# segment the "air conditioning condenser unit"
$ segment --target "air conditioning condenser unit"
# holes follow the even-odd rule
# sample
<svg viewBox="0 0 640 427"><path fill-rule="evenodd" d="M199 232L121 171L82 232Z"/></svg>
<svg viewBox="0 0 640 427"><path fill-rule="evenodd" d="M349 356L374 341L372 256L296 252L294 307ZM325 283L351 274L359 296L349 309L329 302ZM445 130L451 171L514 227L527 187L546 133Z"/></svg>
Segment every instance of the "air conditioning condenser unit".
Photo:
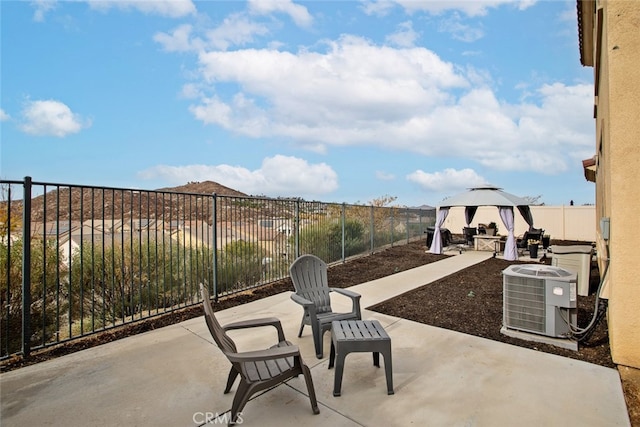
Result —
<svg viewBox="0 0 640 427"><path fill-rule="evenodd" d="M551 344L577 351L577 342L572 339L572 329L576 329L577 321L577 278L576 274L560 267L550 266L543 264L514 264L503 270L503 324L501 332L506 335L523 339Z"/></svg>

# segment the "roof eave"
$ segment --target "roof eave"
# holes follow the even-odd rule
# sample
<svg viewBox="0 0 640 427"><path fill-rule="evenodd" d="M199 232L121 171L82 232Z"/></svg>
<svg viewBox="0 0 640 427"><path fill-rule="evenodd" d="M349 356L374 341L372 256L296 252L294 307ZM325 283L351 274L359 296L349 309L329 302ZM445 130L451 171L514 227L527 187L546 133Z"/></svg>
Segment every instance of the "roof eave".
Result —
<svg viewBox="0 0 640 427"><path fill-rule="evenodd" d="M582 160L585 179L590 182L596 182L597 168L597 160L596 156L591 157L593 158Z"/></svg>
<svg viewBox="0 0 640 427"><path fill-rule="evenodd" d="M595 0L577 0L577 9L578 29L580 56L580 61L583 66L594 66L594 39L593 39L595 20Z"/></svg>

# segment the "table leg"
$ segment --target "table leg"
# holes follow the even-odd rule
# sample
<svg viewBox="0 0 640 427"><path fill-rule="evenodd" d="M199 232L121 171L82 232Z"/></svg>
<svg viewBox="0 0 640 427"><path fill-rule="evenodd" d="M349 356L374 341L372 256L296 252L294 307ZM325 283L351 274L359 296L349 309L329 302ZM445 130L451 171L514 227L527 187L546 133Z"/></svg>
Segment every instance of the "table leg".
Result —
<svg viewBox="0 0 640 427"><path fill-rule="evenodd" d="M394 394L393 386L392 369L392 362L391 347L389 344L389 348L383 352L386 380L387 383L388 395Z"/></svg>
<svg viewBox="0 0 640 427"><path fill-rule="evenodd" d="M342 379L344 367L345 355L337 351L336 358L337 360L335 365L334 380L334 387L333 396L337 397L341 395L341 389Z"/></svg>
<svg viewBox="0 0 640 427"><path fill-rule="evenodd" d="M329 362L328 369L330 369L334 367L335 355L336 354L335 350L335 346L333 342L333 340L331 344Z"/></svg>

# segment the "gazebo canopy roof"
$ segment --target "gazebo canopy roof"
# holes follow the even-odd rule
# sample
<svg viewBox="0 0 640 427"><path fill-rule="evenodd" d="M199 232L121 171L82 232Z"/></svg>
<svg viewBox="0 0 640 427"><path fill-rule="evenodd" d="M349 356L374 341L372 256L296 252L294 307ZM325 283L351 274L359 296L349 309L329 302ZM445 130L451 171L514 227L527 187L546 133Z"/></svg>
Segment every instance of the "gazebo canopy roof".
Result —
<svg viewBox="0 0 640 427"><path fill-rule="evenodd" d="M465 207L476 206L529 206L529 201L525 199L503 191L502 189L491 185L485 185L471 188L466 192L455 195L444 200L437 207L453 207L460 206Z"/></svg>
<svg viewBox="0 0 640 427"><path fill-rule="evenodd" d="M515 206L531 228L533 225L533 220L530 209L528 200L503 191L502 189L491 185L487 185L471 188L466 192L448 198L438 205L440 209L437 219L436 226L430 251L432 253L442 253L440 234L440 229L446 218L451 207L464 207L467 228L471 223L479 206L496 206L500 212L500 216L508 231L507 238L505 243L504 256L504 260L517 260L518 257L516 245L516 241L513 230L514 224L513 212Z"/></svg>

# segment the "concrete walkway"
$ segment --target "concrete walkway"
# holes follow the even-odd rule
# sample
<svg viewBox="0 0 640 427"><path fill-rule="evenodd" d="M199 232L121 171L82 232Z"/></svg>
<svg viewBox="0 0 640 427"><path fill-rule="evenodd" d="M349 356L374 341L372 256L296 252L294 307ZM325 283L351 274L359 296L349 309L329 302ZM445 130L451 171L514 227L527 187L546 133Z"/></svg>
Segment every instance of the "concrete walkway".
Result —
<svg viewBox="0 0 640 427"><path fill-rule="evenodd" d="M297 335L302 310L284 293L218 312L221 323L255 317L274 316L281 319L287 338L300 346L305 361L310 365L320 408L320 415L312 415L302 376L251 399L242 413L242 426L503 426L630 426L618 372L613 369L433 327L365 310L362 318L379 320L392 338L394 395L387 395L384 370L373 367L370 353L353 353L346 358L341 397L333 397L333 370L327 370L330 334L325 335L325 355L321 361L316 358L309 328L300 339ZM198 426L229 410L235 390L226 395L222 393L230 365L213 342L201 317L0 375L1 426ZM488 258L492 253L470 251L444 260L350 288L362 294L363 308L430 282ZM241 350L264 348L276 341L272 327L251 333L235 330L233 337ZM333 304L346 310L349 302L337 296ZM225 423L225 419L218 418L210 423Z"/></svg>

